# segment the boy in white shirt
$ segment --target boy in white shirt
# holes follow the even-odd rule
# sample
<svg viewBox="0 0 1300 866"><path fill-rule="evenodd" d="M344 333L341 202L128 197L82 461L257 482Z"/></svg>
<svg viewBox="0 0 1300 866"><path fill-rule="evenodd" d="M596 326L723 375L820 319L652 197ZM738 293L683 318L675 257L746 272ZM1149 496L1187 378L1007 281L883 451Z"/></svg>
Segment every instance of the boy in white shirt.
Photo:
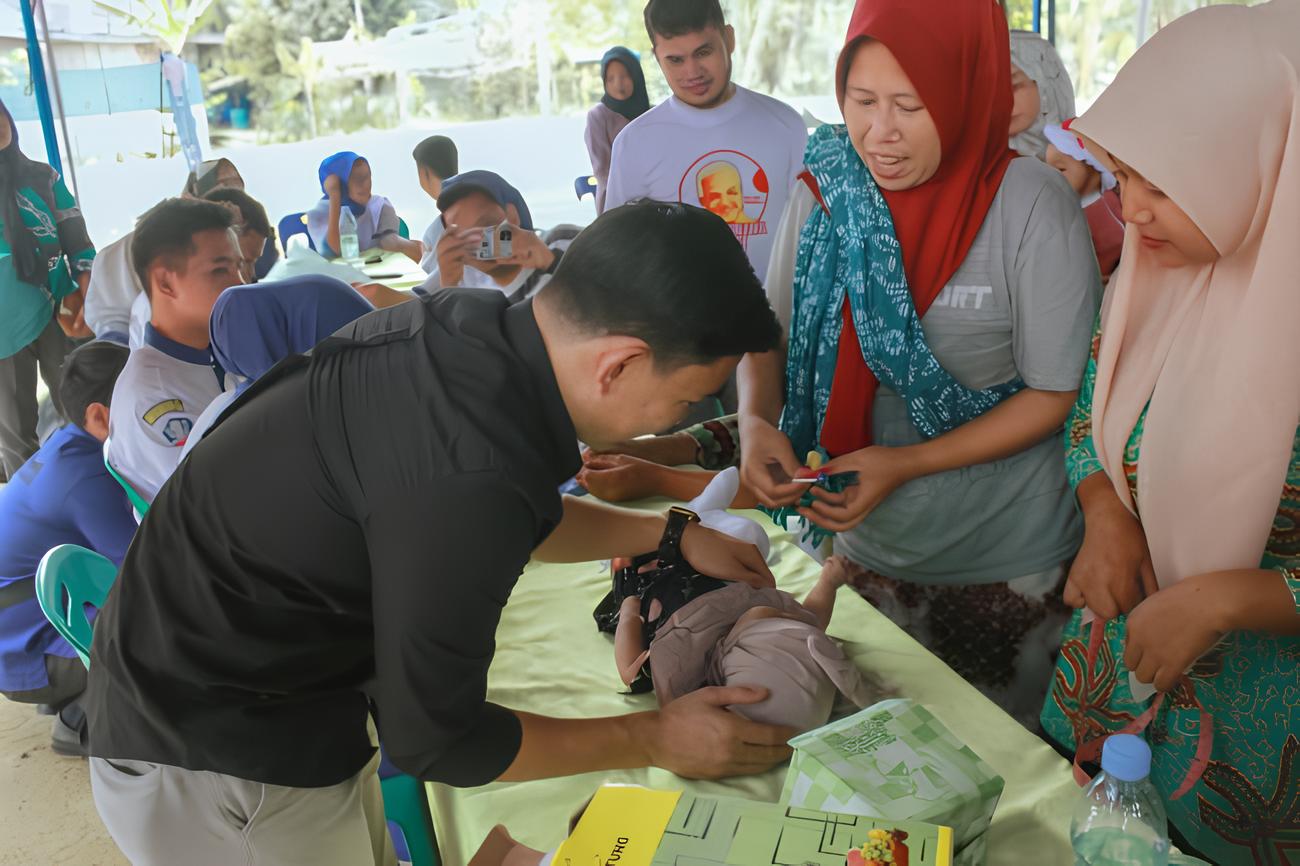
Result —
<svg viewBox="0 0 1300 866"><path fill-rule="evenodd" d="M130 249L140 282L152 306L151 320L144 327L143 344L132 352L114 388L110 410L108 456L111 466L149 503L179 463L180 454L196 418L223 389L223 382L209 354L209 318L217 296L228 287L240 284L241 255L231 210L218 203L189 199L167 199L148 211L137 223Z"/></svg>
<svg viewBox="0 0 1300 866"><path fill-rule="evenodd" d="M680 202L701 206L724 218L745 250L760 280L764 279L771 250L771 237L783 212L789 192L802 168L808 132L799 114L784 103L733 84L731 77L735 33L724 17L718 0L650 0L645 9L645 22L657 61L674 95L631 122L615 139L606 198L607 210L640 198Z"/></svg>
<svg viewBox="0 0 1300 866"><path fill-rule="evenodd" d="M443 184L446 180L458 174L458 151L454 142L449 137L437 135L423 139L414 149L412 156L417 166L418 176L421 187L436 204L440 196ZM430 224L423 237L424 256L419 263L426 273L433 273L437 268L436 246L445 228L440 212Z"/></svg>

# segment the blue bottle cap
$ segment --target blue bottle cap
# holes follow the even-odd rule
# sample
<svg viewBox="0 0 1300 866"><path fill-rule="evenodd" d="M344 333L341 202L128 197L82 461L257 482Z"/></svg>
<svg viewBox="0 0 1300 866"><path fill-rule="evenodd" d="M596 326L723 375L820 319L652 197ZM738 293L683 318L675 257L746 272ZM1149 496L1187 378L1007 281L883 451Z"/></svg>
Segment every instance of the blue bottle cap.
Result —
<svg viewBox="0 0 1300 866"><path fill-rule="evenodd" d="M1130 734L1116 734L1107 739L1103 746L1101 762L1103 771L1111 777L1128 782L1135 782L1149 777L1151 762L1151 750L1145 740L1138 736Z"/></svg>

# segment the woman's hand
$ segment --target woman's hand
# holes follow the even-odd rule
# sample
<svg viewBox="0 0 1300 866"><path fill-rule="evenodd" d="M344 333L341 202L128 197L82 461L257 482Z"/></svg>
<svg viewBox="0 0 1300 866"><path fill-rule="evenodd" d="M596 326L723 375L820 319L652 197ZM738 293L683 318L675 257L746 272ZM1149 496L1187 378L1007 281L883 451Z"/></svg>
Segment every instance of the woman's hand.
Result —
<svg viewBox="0 0 1300 866"><path fill-rule="evenodd" d="M624 502L664 494L660 475L663 467L635 457L619 454L593 454L584 458L584 466L575 479L592 494L607 502Z"/></svg>
<svg viewBox="0 0 1300 866"><path fill-rule="evenodd" d="M1154 594L1158 587L1144 532L1139 521L1120 501L1106 475L1099 472L1086 479L1079 487L1079 495L1084 507L1085 531L1084 541L1070 571L1063 596L1065 602L1075 608L1087 607L1105 621L1134 610L1145 598Z"/></svg>
<svg viewBox="0 0 1300 866"><path fill-rule="evenodd" d="M788 437L767 420L753 416L742 416L740 422L741 475L743 484L754 493L760 503L771 508L791 505L798 501L807 489L807 484L782 483L774 476L774 472L792 479L803 466L802 461L796 457Z"/></svg>
<svg viewBox="0 0 1300 866"><path fill-rule="evenodd" d="M683 558L699 573L725 581L739 581L758 588L775 587L775 579L756 546L692 522L686 526L681 538L680 547Z"/></svg>
<svg viewBox="0 0 1300 866"><path fill-rule="evenodd" d="M324 191L331 200L341 199L342 188L340 178L334 174L326 175L323 185Z"/></svg>
<svg viewBox="0 0 1300 866"><path fill-rule="evenodd" d="M1232 591L1231 581L1209 579L1214 575L1199 575L1155 592L1135 606L1128 615L1124 664L1140 682L1153 684L1159 692L1171 691L1192 664L1218 643L1224 633L1219 627L1220 610L1227 605L1224 594Z"/></svg>
<svg viewBox="0 0 1300 866"><path fill-rule="evenodd" d="M811 506L799 509L799 513L811 522L830 531L843 532L853 529L897 488L913 477L903 449L880 446L871 446L835 459L821 468L828 475L854 471L858 473L858 483L837 494L814 486L811 491L815 501Z"/></svg>

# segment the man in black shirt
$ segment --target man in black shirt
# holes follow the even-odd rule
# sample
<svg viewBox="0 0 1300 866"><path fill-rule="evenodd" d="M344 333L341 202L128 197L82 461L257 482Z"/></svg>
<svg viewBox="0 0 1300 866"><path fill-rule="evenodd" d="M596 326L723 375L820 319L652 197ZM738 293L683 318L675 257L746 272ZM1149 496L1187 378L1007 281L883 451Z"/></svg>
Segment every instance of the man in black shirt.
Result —
<svg viewBox="0 0 1300 866"><path fill-rule="evenodd" d="M788 731L747 722L724 708L764 699L757 689L706 689L658 711L608 719L554 719L518 712L486 702L486 678L501 610L530 555L553 563L602 559L676 543L695 568L718 577L771 585L772 578L756 549L705 529L680 512L667 519L557 495L557 487L580 468L577 440L599 447L671 426L690 403L718 390L744 353L775 349L781 330L745 257L721 219L697 208L646 202L609 212L575 240L553 280L533 301L511 307L497 291L455 290L365 316L312 351L281 363L243 395L185 460L152 504L96 625L85 705L91 729L92 783L98 809L118 844L135 864L388 863L368 716L394 764L421 778L462 786L651 765L702 778L759 772L786 758Z"/></svg>

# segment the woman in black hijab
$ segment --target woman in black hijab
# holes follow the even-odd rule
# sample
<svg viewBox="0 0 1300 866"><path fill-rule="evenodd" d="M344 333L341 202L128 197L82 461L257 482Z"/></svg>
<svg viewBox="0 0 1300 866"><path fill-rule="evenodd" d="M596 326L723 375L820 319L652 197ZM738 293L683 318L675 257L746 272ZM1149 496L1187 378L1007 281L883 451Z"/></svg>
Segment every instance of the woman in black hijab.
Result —
<svg viewBox="0 0 1300 866"><path fill-rule="evenodd" d="M649 110L650 104L639 56L628 48L617 46L606 52L601 63L601 68L604 91L601 101L588 112L585 140L591 161L593 174L597 179L596 205L598 214L604 210L606 184L608 180L613 142L618 133L630 122Z"/></svg>

